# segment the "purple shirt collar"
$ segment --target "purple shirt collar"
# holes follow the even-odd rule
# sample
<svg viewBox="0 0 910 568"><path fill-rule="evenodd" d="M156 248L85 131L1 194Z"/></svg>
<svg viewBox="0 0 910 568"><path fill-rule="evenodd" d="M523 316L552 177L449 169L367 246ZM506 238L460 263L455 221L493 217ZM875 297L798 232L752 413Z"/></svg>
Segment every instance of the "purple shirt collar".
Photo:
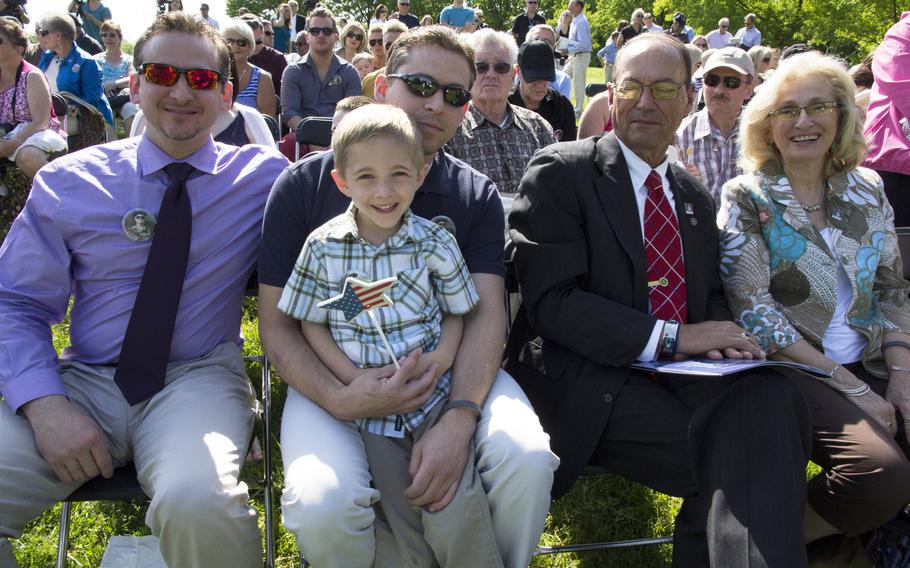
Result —
<svg viewBox="0 0 910 568"><path fill-rule="evenodd" d="M176 160L156 145L147 135L143 134L137 148L138 168L140 175L144 177L155 173L171 163L180 161L188 163L198 170L208 174L215 174L218 160L218 153L216 145L211 136L201 148L192 154L181 160Z"/></svg>

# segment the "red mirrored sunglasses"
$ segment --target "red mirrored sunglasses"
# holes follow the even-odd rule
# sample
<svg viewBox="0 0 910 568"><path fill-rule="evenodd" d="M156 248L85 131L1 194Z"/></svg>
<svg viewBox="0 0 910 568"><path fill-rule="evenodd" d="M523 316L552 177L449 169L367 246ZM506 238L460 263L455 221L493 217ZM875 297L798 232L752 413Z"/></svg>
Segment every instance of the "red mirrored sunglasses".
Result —
<svg viewBox="0 0 910 568"><path fill-rule="evenodd" d="M154 63L145 63L140 67L140 71L148 82L164 86L173 86L178 80L180 75L184 75L190 87L195 90L209 90L217 88L219 84L225 80L224 76L219 72L208 69L183 69L171 65Z"/></svg>

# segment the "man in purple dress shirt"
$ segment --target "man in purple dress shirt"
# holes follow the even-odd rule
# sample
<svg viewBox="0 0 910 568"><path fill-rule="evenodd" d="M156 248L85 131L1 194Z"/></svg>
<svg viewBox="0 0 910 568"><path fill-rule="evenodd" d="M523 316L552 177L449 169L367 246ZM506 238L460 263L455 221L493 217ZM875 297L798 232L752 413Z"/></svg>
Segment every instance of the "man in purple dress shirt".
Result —
<svg viewBox="0 0 910 568"><path fill-rule="evenodd" d="M228 48L213 29L183 11L162 15L135 45L135 65L158 64L131 79L130 92L148 120L145 135L91 148L64 157L38 172L28 203L0 249L0 396L0 441L0 567L17 566L6 537L19 538L26 522L94 476L110 476L113 469L132 460L151 503L145 520L160 541L162 557L170 567L249 567L261 563L261 548L255 510L249 506L247 487L237 479L251 434L255 401L241 360L239 330L243 292L257 255L262 214L269 187L288 162L274 150L259 146L234 147L214 143L210 132L218 114L231 106L231 86L224 78L228 72ZM113 377L153 239L168 182L164 168L175 162L188 162L196 171L185 184L192 208L192 235L164 387L149 399L130 406ZM65 316L71 296L70 345L58 359L51 341L50 326ZM198 69L220 72L213 87L207 89Z"/></svg>

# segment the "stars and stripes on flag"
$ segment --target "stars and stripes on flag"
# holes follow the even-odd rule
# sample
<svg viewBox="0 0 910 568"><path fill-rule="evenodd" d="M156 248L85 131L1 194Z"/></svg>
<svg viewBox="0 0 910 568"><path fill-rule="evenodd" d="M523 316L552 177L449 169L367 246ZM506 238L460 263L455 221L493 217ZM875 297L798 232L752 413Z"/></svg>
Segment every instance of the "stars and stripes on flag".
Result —
<svg viewBox="0 0 910 568"><path fill-rule="evenodd" d="M318 306L324 309L337 309L343 312L345 319L349 322L356 318L361 312L381 307L391 307L393 303L386 293L397 281L397 277L391 277L371 282L360 281L352 276L345 279L342 292L338 295L318 303Z"/></svg>

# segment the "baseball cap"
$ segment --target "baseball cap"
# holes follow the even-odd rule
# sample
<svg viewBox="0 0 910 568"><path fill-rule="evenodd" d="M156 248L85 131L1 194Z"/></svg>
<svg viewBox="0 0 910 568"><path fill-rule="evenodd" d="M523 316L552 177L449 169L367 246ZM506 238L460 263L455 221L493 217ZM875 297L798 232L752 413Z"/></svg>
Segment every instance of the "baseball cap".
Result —
<svg viewBox="0 0 910 568"><path fill-rule="evenodd" d="M706 74L714 69L723 68L730 69L744 75L755 76L755 70L753 62L747 52L737 47L728 46L717 50L711 55L704 66L703 74Z"/></svg>
<svg viewBox="0 0 910 568"><path fill-rule="evenodd" d="M523 79L527 82L533 82L543 80L551 81L555 80L555 64L553 52L548 44L542 41L535 40L524 43L519 50L518 63Z"/></svg>
<svg viewBox="0 0 910 568"><path fill-rule="evenodd" d="M686 17L683 13L679 12L676 12L673 17L672 21L675 23L679 23L681 25L686 25Z"/></svg>

